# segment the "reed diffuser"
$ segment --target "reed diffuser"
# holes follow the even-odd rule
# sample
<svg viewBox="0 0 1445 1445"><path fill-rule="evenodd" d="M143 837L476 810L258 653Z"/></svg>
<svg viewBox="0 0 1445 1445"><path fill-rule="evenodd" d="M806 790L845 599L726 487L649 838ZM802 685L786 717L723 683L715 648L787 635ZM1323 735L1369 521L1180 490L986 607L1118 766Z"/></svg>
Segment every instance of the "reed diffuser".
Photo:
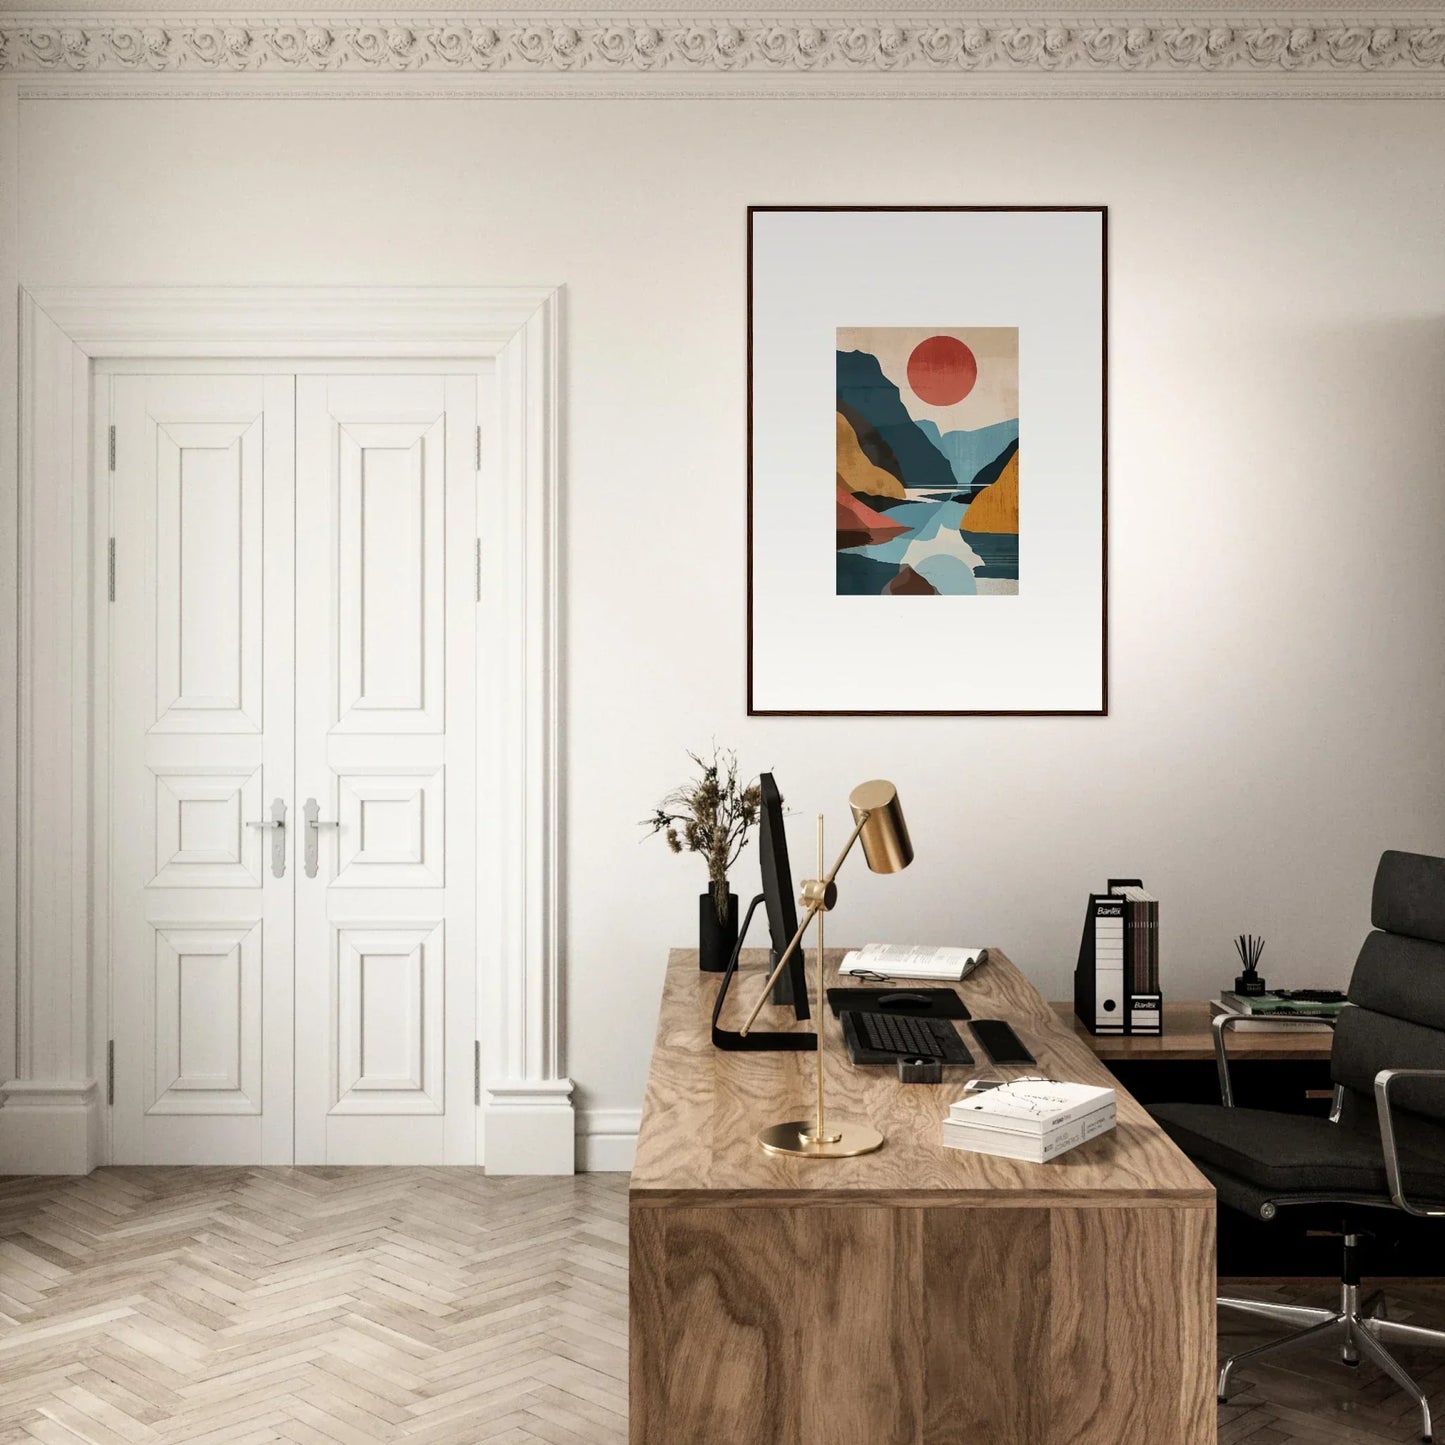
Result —
<svg viewBox="0 0 1445 1445"><path fill-rule="evenodd" d="M1264 938L1253 935L1240 935L1233 941L1244 970L1236 978L1234 990L1236 994L1247 997L1258 997L1267 991L1265 980L1258 975L1258 966L1264 945Z"/></svg>

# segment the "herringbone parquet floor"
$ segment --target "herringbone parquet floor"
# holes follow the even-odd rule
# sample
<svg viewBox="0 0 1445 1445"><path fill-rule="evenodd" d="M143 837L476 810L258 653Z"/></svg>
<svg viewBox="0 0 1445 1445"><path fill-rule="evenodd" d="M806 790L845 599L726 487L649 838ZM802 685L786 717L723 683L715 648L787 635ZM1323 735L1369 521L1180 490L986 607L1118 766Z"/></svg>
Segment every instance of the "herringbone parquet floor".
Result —
<svg viewBox="0 0 1445 1445"><path fill-rule="evenodd" d="M626 1440L626 1178L620 1175L491 1180L470 1169L106 1169L82 1180L0 1180L0 1445L261 1445L267 1441L307 1445L619 1445ZM1240 1375L1232 1402L1220 1410L1220 1445L1396 1445L1416 1439L1416 1415L1371 1366L1346 1371L1325 1355L1306 1351ZM1393 1317L1445 1324L1445 1284L1392 1286ZM1433 1395L1445 1422L1445 1353L1399 1352ZM1316 1304L1331 1301L1329 1284L1255 1284L1233 1287ZM1221 1318L1221 1348L1230 1352L1265 1337L1254 1325L1227 1314Z"/></svg>
<svg viewBox="0 0 1445 1445"><path fill-rule="evenodd" d="M430 1169L124 1169L74 1179L0 1181L0 1444L111 1445L359 1445L406 1440L414 1445L585 1445L626 1440L626 1178L594 1174L570 1179L486 1179L479 1171Z"/></svg>

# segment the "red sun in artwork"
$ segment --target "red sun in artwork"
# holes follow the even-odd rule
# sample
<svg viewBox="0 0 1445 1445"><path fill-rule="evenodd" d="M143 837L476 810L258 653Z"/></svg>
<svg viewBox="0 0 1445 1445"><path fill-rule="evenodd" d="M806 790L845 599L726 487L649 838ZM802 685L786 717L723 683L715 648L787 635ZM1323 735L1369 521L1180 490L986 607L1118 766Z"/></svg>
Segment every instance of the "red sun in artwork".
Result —
<svg viewBox="0 0 1445 1445"><path fill-rule="evenodd" d="M977 361L969 347L955 337L937 334L921 342L911 353L907 367L908 381L915 394L927 404L940 407L951 406L963 400L973 389L977 376Z"/></svg>

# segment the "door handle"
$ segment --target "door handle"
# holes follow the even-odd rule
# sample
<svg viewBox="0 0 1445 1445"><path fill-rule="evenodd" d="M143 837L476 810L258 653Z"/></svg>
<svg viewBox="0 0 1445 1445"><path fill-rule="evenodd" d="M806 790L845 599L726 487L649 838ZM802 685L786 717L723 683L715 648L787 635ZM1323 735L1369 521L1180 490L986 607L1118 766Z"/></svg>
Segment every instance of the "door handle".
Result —
<svg viewBox="0 0 1445 1445"><path fill-rule="evenodd" d="M270 819L246 822L248 827L273 830L271 849L272 873L277 878L284 878L286 867L286 818L287 808L284 800L279 797L273 800Z"/></svg>
<svg viewBox="0 0 1445 1445"><path fill-rule="evenodd" d="M319 837L321 828L339 828L339 821L319 819L320 807L315 797L307 799L303 809L306 820L305 855L305 872L307 877L312 878L317 876L319 860Z"/></svg>

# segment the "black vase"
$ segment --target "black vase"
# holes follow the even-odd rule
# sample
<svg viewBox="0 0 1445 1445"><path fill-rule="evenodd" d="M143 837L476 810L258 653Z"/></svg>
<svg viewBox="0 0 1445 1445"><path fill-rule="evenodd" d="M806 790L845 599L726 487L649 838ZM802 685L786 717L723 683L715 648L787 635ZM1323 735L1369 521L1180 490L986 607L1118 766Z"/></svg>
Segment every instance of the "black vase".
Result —
<svg viewBox="0 0 1445 1445"><path fill-rule="evenodd" d="M729 888L727 895L725 920L720 920L713 890L710 886L699 898L699 967L701 971L724 972L738 939L739 921L739 899Z"/></svg>

